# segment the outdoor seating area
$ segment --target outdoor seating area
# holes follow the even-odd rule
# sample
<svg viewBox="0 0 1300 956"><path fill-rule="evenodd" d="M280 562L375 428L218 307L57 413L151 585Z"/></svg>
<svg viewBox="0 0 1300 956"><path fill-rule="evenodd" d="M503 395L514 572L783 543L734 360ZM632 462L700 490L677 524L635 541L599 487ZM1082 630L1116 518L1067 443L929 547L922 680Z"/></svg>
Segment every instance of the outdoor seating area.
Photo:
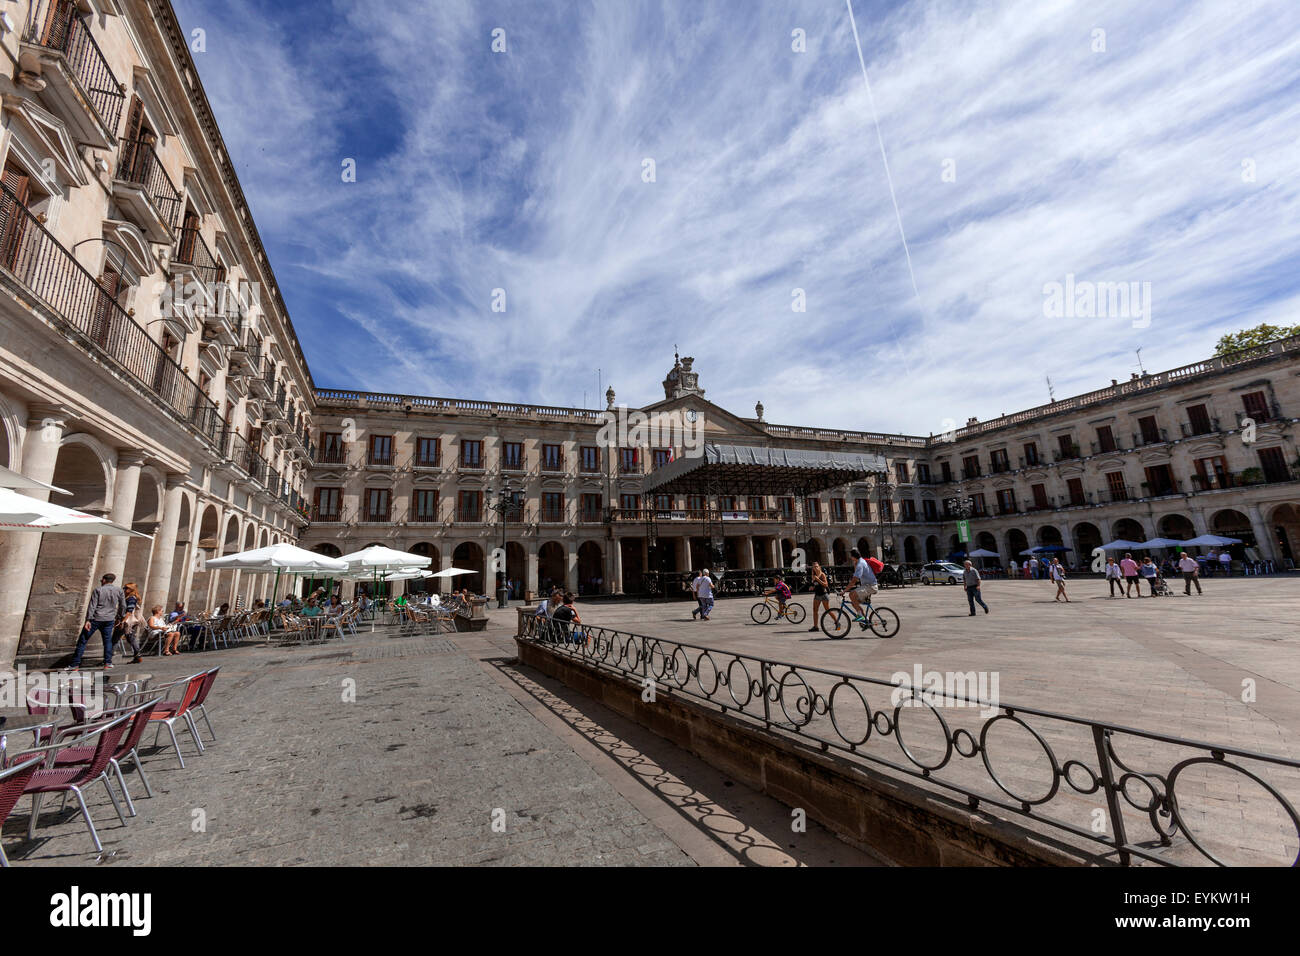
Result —
<svg viewBox="0 0 1300 956"><path fill-rule="evenodd" d="M74 797L96 853L104 849L87 801L87 790L102 784L122 828L138 815L135 799L155 796L145 769L146 761L174 755L181 769L186 767L180 735L188 734L195 755L202 755L216 738L206 704L220 671L219 666L151 686L152 675L134 675L104 687L103 701L112 698L112 707L96 707L97 695L88 675L66 675L56 691L33 691L26 699L27 717L6 717L0 724L0 829L26 795L31 797L25 840L37 839L45 796L60 795L61 801L56 816L62 813L70 793ZM128 783L128 770L139 782L134 796ZM0 867L10 864L0 843ZM208 742L204 742L199 719L207 730Z"/></svg>

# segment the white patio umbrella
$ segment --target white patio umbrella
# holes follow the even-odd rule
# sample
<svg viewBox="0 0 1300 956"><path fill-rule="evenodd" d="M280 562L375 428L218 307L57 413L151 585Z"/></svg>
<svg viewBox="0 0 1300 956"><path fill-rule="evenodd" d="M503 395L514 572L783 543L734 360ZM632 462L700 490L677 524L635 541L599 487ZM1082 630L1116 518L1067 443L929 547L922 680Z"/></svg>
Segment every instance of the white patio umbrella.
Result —
<svg viewBox="0 0 1300 956"><path fill-rule="evenodd" d="M468 569L463 569L453 567L441 570L431 575L433 577L444 578L448 578L464 574L473 574L478 572Z"/></svg>
<svg viewBox="0 0 1300 956"><path fill-rule="evenodd" d="M383 576L383 580L391 582L435 577L434 573L425 569L404 569L399 571L389 572Z"/></svg>
<svg viewBox="0 0 1300 956"><path fill-rule="evenodd" d="M0 466L0 488L11 489L44 489L62 494L70 494L72 493L56 486L28 478L6 467Z"/></svg>
<svg viewBox="0 0 1300 956"><path fill-rule="evenodd" d="M1100 548L1105 551L1118 551L1138 549L1145 547L1147 543L1130 541L1125 539L1115 539L1115 540L1099 545Z"/></svg>
<svg viewBox="0 0 1300 956"><path fill-rule="evenodd" d="M347 563L349 573L356 576L368 571L377 587L380 573L425 568L431 564L431 557L393 549L380 545L373 545L362 550L341 556L340 560ZM376 624L372 616L372 633Z"/></svg>
<svg viewBox="0 0 1300 956"><path fill-rule="evenodd" d="M204 567L216 569L235 569L258 573L277 573L272 595L277 596L281 573L287 571L292 574L321 572L342 573L347 571L348 565L342 560L285 543L273 545L207 560Z"/></svg>
<svg viewBox="0 0 1300 956"><path fill-rule="evenodd" d="M1205 534L1195 538L1179 543L1184 546L1205 547L1220 547L1228 545L1242 543L1242 539L1224 536L1209 534Z"/></svg>
<svg viewBox="0 0 1300 956"><path fill-rule="evenodd" d="M150 536L117 525L102 517L84 513L22 494L7 488L0 488L0 531L30 531L42 533L67 533L112 536L132 536L146 538Z"/></svg>
<svg viewBox="0 0 1300 956"><path fill-rule="evenodd" d="M1177 548L1184 546L1186 542L1182 540L1176 539L1158 537L1146 541L1141 544L1142 548L1154 549Z"/></svg>

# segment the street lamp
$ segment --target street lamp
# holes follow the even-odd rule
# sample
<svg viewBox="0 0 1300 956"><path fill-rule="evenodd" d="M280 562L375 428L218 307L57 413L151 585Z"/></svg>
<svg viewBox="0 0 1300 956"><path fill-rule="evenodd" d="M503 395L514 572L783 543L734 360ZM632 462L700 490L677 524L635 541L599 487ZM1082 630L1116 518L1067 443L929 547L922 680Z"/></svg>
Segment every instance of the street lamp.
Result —
<svg viewBox="0 0 1300 956"><path fill-rule="evenodd" d="M508 568L506 535L507 531L508 514L515 506L514 495L517 490L512 481L506 478L499 490L489 493L488 508L498 513L500 517L502 566L500 572L500 581L497 590L498 608L508 607L509 590L508 585ZM495 494L495 500L491 499Z"/></svg>
<svg viewBox="0 0 1300 956"><path fill-rule="evenodd" d="M973 513L974 501L972 497L965 494L963 486L959 484L956 497L950 500L952 513L961 521L968 521ZM970 541L965 541L967 557L969 557Z"/></svg>
<svg viewBox="0 0 1300 956"><path fill-rule="evenodd" d="M898 486L887 480L877 482L876 486L878 497L878 508L884 519L884 539L882 543L882 549L887 561L891 561L895 551L893 529L893 516L892 497ZM885 507L885 501L889 501L889 508Z"/></svg>

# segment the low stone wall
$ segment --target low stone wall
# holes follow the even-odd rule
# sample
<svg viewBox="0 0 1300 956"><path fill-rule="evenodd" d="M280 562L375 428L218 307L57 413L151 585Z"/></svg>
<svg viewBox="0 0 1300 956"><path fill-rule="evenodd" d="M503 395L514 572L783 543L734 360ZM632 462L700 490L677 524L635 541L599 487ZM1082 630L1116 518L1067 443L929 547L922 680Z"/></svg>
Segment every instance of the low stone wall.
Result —
<svg viewBox="0 0 1300 956"><path fill-rule="evenodd" d="M833 755L659 687L654 704L642 701L640 683L552 651L530 640L516 639L520 661L580 692L685 749L730 776L794 808L799 808L850 843L898 865L937 866L1026 866L1098 864L1104 861L1012 824L967 810L961 803Z"/></svg>

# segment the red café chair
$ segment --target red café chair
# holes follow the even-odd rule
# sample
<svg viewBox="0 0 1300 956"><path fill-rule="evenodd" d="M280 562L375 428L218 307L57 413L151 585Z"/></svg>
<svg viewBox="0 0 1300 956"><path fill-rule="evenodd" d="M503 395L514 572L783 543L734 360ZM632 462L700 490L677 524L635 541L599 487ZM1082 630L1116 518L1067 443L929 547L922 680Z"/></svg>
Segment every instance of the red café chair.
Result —
<svg viewBox="0 0 1300 956"><path fill-rule="evenodd" d="M34 757L5 768L0 768L0 830L14 807L24 794L29 780L33 774L41 766L41 757ZM0 868L7 868L9 863L1 845L0 848Z"/></svg>
<svg viewBox="0 0 1300 956"><path fill-rule="evenodd" d="M199 753L203 753L205 749L200 739L191 712L195 701L210 673L214 675L216 669L195 674L169 683L152 687L148 690L128 697L133 706L137 706L141 699L157 698L155 708L150 717L150 723L158 724L153 745L156 746L163 725L167 728L181 768L185 766L174 727L177 721L183 721L195 742ZM168 699L172 693L179 691L179 699Z"/></svg>
<svg viewBox="0 0 1300 956"><path fill-rule="evenodd" d="M153 699L129 708L123 708L100 715L102 723L124 714L131 722L108 762L116 776L126 802L130 817L137 815L132 798L128 790L120 764L130 756L149 797L154 796L139 757L137 747L151 719L158 700ZM54 753L54 765L58 767L87 763L94 759L96 747L88 745L68 747ZM61 734L78 734L95 729L96 725L79 725L62 729Z"/></svg>
<svg viewBox="0 0 1300 956"><path fill-rule="evenodd" d="M121 822L125 825L125 818L109 783L107 767L127 727L129 715L117 718L73 740L29 749L18 756L43 752L49 755L46 766L36 769L27 781L24 792L32 794L33 802L28 828L28 839L34 839L43 794L60 792L65 794L70 791L76 796L96 850L103 850L84 798L83 789L86 785L102 780ZM88 762L62 766L55 766L58 751L90 744L94 740L92 757Z"/></svg>

